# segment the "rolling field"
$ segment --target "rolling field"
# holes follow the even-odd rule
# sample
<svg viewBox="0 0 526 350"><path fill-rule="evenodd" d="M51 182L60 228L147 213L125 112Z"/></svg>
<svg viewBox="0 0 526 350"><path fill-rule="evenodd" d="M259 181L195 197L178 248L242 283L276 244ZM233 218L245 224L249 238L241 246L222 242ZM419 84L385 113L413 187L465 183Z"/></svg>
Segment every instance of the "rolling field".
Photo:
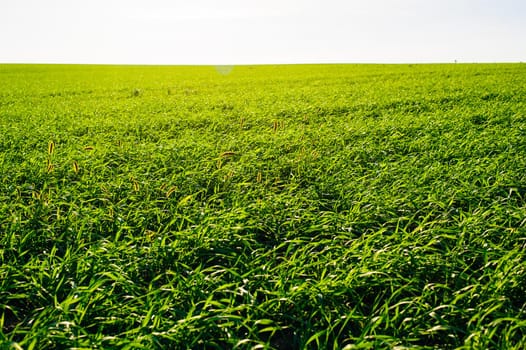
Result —
<svg viewBox="0 0 526 350"><path fill-rule="evenodd" d="M526 64L454 64L448 65L338 65L240 66L233 69L206 67L0 65L0 349L198 349L202 348L275 349L389 349L393 348L526 349Z"/></svg>

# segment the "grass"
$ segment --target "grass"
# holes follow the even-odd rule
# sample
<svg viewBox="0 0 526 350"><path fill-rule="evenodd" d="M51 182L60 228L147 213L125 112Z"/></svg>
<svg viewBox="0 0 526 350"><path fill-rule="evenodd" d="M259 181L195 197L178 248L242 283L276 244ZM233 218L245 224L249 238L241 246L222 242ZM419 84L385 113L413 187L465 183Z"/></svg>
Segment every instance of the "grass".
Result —
<svg viewBox="0 0 526 350"><path fill-rule="evenodd" d="M519 349L526 348L526 64L390 65L241 66L221 75L212 67L180 67L0 65L0 341L5 349L104 348L138 349L169 348L306 349L313 348L344 349L395 348Z"/></svg>

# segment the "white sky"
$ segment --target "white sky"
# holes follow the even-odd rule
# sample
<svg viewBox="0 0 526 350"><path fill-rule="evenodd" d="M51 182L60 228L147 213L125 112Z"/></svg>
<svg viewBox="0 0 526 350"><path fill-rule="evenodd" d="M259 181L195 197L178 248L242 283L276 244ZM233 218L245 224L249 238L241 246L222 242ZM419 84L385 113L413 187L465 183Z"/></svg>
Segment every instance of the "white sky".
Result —
<svg viewBox="0 0 526 350"><path fill-rule="evenodd" d="M510 62L526 61L526 0L251 0L46 0L0 0L0 62L167 64L248 64L252 63L407 62Z"/></svg>

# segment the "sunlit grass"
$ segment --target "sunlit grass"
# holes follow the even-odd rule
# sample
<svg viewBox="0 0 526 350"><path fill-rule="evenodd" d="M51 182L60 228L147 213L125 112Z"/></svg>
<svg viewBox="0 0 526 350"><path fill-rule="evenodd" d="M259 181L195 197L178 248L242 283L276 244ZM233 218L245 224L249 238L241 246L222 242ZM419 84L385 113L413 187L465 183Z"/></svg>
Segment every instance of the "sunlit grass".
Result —
<svg viewBox="0 0 526 350"><path fill-rule="evenodd" d="M295 66L236 67L223 75L210 67L0 66L0 260L0 340L6 348L40 349L69 348L255 348L284 349L319 348L400 348L521 349L526 347L526 227L526 66L522 64L497 65Z"/></svg>

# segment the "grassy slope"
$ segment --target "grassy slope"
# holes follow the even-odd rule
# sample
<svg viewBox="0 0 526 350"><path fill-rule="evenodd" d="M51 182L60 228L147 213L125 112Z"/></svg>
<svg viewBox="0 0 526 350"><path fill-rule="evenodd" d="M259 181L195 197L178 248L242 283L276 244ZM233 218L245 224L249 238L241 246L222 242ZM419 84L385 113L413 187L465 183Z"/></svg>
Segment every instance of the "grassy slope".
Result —
<svg viewBox="0 0 526 350"><path fill-rule="evenodd" d="M503 65L291 66L237 67L226 77L207 67L0 66L0 341L16 342L24 348L106 347L250 347L261 343L273 348L338 347L353 344L359 347L427 346L477 348L520 348L526 346L526 258L526 64Z"/></svg>

